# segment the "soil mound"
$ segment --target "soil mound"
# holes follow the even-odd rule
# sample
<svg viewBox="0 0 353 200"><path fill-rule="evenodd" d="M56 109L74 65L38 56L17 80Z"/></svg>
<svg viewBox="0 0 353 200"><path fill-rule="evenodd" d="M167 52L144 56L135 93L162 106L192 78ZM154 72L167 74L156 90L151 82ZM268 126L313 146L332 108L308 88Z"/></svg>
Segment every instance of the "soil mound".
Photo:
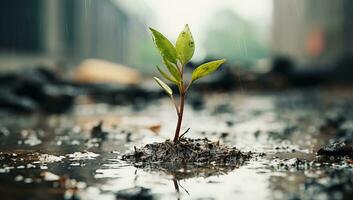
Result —
<svg viewBox="0 0 353 200"><path fill-rule="evenodd" d="M140 163L137 165L143 165L161 163L189 164L200 165L210 164L215 165L230 165L237 166L250 158L251 153L246 153L242 152L234 147L230 148L225 145L219 144L219 142L213 142L206 138L200 139L181 138L178 142L167 140L165 142L148 144L141 148L135 148L133 152L123 155L122 159L126 161L130 161L134 163Z"/></svg>

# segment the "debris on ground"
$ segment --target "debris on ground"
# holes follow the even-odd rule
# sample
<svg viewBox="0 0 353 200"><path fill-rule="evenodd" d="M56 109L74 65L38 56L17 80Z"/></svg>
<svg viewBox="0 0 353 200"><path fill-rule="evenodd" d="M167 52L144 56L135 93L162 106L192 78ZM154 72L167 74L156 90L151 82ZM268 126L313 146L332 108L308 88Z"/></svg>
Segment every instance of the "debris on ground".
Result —
<svg viewBox="0 0 353 200"><path fill-rule="evenodd" d="M222 143L233 145L240 149L235 149L204 139L195 140L184 138L177 144L170 141L155 143L139 147L122 161L120 155L134 145L159 140L170 134L153 135L139 120L146 118L141 116L152 116L162 120L163 125L173 115L166 112L156 112L155 108L164 110L165 99L158 102L162 104L136 110L133 106L121 106L117 107L88 104L77 108L72 115L55 116L5 116L0 125L0 174L2 199L143 199L137 187L149 188L153 198L170 199L172 188L171 178L180 181L180 198L203 199L208 195L214 199L222 199L219 195L230 196L236 194L245 199L250 196L248 188L255 188L259 195L257 199L267 199L260 194L275 193L277 199L352 199L352 170L353 164L352 149L346 148L353 144L352 97L338 101L337 95L309 90L305 92L285 92L257 95L242 94L247 101L228 103L238 98L237 94L207 97L202 111L191 111L191 106L187 106L189 119L187 125L196 131L189 136L198 137L218 138ZM104 119L107 113L122 120L118 126L106 126L107 121L94 127L97 134L87 133L87 127L93 127L91 123ZM106 96L117 102L125 98L116 98L122 93L112 89L104 90L117 94ZM201 188L220 188L222 192L215 193L211 191L199 192L194 186ZM103 131L109 132L109 140L103 140L91 136L96 135L100 136ZM212 113L221 100L226 100L220 105L229 105L231 109L227 110L227 106L218 107L219 114ZM126 193L130 196L123 196L121 191L127 188L135 188ZM245 153L239 150L244 148L257 153ZM328 113L338 113L338 115L326 117ZM182 187L191 192L189 197L184 191ZM321 130L322 124L326 124L327 129ZM131 91L121 88L123 94ZM253 106L254 99L259 106ZM105 97L104 92L97 95Z"/></svg>
<svg viewBox="0 0 353 200"><path fill-rule="evenodd" d="M151 194L150 189L142 187L133 187L135 188L131 188L119 191L116 195L116 199L119 200L150 200L154 199L153 195Z"/></svg>
<svg viewBox="0 0 353 200"><path fill-rule="evenodd" d="M39 158L39 162L44 163L51 163L63 161L62 160L66 157L62 156L58 156L46 154L41 154L40 156L39 154L38 160Z"/></svg>
<svg viewBox="0 0 353 200"><path fill-rule="evenodd" d="M154 163L166 163L171 162L176 163L189 163L202 164L229 165L235 165L243 162L249 159L251 154L249 153L244 153L234 147L230 148L217 142L213 142L206 138L200 139L181 138L177 143L167 140L165 142L148 144L141 148L135 148L134 152L123 155L122 160L130 161L134 163L138 163L142 162L143 164Z"/></svg>
<svg viewBox="0 0 353 200"><path fill-rule="evenodd" d="M353 150L352 146L347 144L344 142L334 142L336 143L329 144L324 146L319 149L317 153L318 155L327 156L339 157L346 156L353 157Z"/></svg>
<svg viewBox="0 0 353 200"><path fill-rule="evenodd" d="M97 125L92 128L91 133L91 137L94 138L99 138L103 140L105 140L108 134L108 132L103 131L102 126L103 126L103 122L101 120Z"/></svg>
<svg viewBox="0 0 353 200"><path fill-rule="evenodd" d="M53 70L51 70L45 67L40 66L34 69L16 70L12 72L0 74L0 88L2 88L0 94L0 110L5 110L23 113L29 113L39 111L43 111L46 113L63 113L68 111L74 106L74 98L77 93L79 93L77 89L60 75Z"/></svg>
<svg viewBox="0 0 353 200"><path fill-rule="evenodd" d="M304 170L310 167L311 163L305 160L300 159L296 158L293 158L289 159L275 159L271 160L270 165L273 168L279 170Z"/></svg>

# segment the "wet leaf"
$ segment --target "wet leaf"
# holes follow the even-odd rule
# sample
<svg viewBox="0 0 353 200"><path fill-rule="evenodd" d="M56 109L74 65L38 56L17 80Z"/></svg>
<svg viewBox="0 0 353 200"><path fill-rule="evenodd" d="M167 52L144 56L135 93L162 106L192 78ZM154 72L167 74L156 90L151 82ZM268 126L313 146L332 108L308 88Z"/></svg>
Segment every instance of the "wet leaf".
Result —
<svg viewBox="0 0 353 200"><path fill-rule="evenodd" d="M163 59L164 63L166 66L171 75L172 75L177 82L180 82L181 78L181 75L178 69L177 70L177 66L165 59Z"/></svg>
<svg viewBox="0 0 353 200"><path fill-rule="evenodd" d="M194 81L200 78L204 77L217 70L220 66L222 64L227 60L223 59L222 60L210 61L212 62L205 63L196 68L192 73L192 81Z"/></svg>
<svg viewBox="0 0 353 200"><path fill-rule="evenodd" d="M166 79L178 85L178 81L176 80L175 79L175 78L162 70L156 65L156 67L161 75Z"/></svg>
<svg viewBox="0 0 353 200"><path fill-rule="evenodd" d="M193 37L188 25L185 25L184 29L183 30L179 35L176 44L176 50L179 58L182 64L184 64L188 62L192 57L194 53L195 49L195 46Z"/></svg>
<svg viewBox="0 0 353 200"><path fill-rule="evenodd" d="M153 36L153 40L162 57L173 63L177 63L177 53L175 48L173 44L164 36L159 32L156 30L152 28L150 28L150 32L151 31Z"/></svg>
<svg viewBox="0 0 353 200"><path fill-rule="evenodd" d="M169 96L172 96L173 93L171 88L165 83L163 81L156 77L153 77L156 82L164 89Z"/></svg>

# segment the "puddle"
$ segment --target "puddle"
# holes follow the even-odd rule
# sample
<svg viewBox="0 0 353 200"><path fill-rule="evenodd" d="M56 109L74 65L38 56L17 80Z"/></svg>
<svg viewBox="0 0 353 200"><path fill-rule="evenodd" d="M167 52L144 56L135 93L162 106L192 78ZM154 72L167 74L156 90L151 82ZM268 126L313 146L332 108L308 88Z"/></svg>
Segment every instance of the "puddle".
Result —
<svg viewBox="0 0 353 200"><path fill-rule="evenodd" d="M145 169L121 159L125 153L134 151L134 147L140 148L152 142L163 142L173 136L176 115L168 99L161 99L141 110L126 106L90 105L79 105L72 114L47 116L34 115L30 116L9 116L0 123L0 191L4 199L92 199L96 200L115 199L229 199L235 197L242 199L347 199L353 198L352 159L344 157L338 160L317 157L316 153L321 147L337 140L352 144L353 104L351 96L307 90L300 92L295 91L274 93L250 94L213 94L204 97L203 109L194 110L187 104L183 130L190 128L186 138L208 138L212 141L217 141L222 145L234 147L242 152L252 152L255 156L246 160L240 165L227 166L178 164L173 162L158 167L151 165ZM333 116L332 112L343 116ZM14 126L14 119L19 123ZM100 121L104 122L99 126Z"/></svg>
<svg viewBox="0 0 353 200"><path fill-rule="evenodd" d="M79 160L89 160L94 159L100 155L92 152L75 152L73 153L65 155L72 161Z"/></svg>
<svg viewBox="0 0 353 200"><path fill-rule="evenodd" d="M45 154L41 154L40 156L39 154L39 162L44 163L51 163L58 162L62 161L65 157L66 156L58 156Z"/></svg>

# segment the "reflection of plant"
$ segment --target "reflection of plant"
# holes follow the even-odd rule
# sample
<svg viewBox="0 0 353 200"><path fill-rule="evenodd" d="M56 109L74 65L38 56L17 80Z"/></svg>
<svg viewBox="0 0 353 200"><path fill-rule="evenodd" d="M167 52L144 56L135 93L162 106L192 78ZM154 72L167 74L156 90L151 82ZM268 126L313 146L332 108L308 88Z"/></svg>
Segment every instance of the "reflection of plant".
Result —
<svg viewBox="0 0 353 200"><path fill-rule="evenodd" d="M183 31L179 35L175 46L164 36L159 32L154 29L150 28L153 36L153 40L163 59L165 65L169 73L164 71L157 66L157 68L161 75L167 80L175 84L179 88L180 101L179 106L174 99L172 89L168 85L158 78L154 77L155 81L161 86L170 97L172 101L175 106L178 118L177 124L173 141L177 142L179 139L180 130L183 116L184 108L185 97L188 90L193 82L203 77L208 75L218 69L225 61L224 59L220 60L217 60L205 63L196 68L192 73L191 81L186 85L184 82L184 78L183 74L184 70L184 67L189 61L192 57L195 49L194 40L188 25L186 25Z"/></svg>

